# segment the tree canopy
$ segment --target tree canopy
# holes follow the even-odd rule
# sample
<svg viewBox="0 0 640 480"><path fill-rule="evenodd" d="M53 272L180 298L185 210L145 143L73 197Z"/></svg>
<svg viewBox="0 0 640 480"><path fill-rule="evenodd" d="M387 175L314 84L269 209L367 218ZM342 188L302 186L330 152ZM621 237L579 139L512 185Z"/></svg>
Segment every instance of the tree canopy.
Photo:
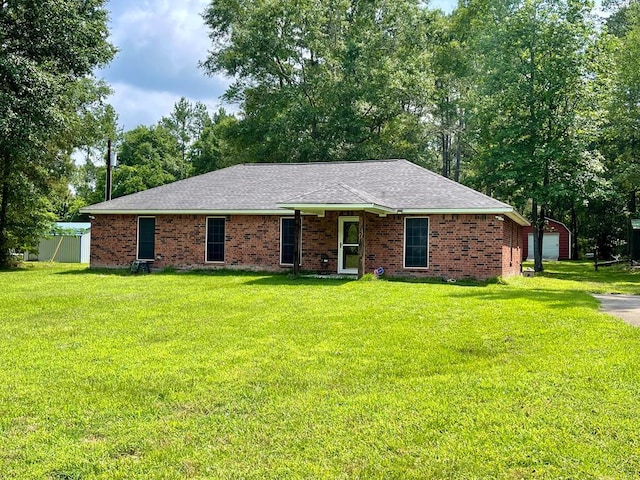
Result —
<svg viewBox="0 0 640 480"><path fill-rule="evenodd" d="M32 243L51 216L52 206L46 195L53 186L70 168L69 156L74 148L81 146L89 134L82 119L87 117L92 109L99 109L100 103L108 91L107 86L93 79L91 75L94 68L105 65L116 52L108 42L107 13L102 0L75 1L71 0L5 0L0 3L0 268L8 264L10 250Z"/></svg>
<svg viewBox="0 0 640 480"><path fill-rule="evenodd" d="M204 15L214 47L203 66L211 74L221 72L235 79L225 95L226 99L240 103L243 115L235 131L257 161L322 161L401 156L420 162L424 160L422 116L426 113L426 100L433 86L430 64L429 31L435 15L413 0L378 0L367 2L344 0L290 0L260 2L221 0L210 3Z"/></svg>
<svg viewBox="0 0 640 480"><path fill-rule="evenodd" d="M588 152L580 128L585 120L580 114L587 97L588 54L596 29L588 20L592 5L586 0L540 0L489 2L480 1L483 11L474 19L480 59L477 83L479 93L476 104L479 138L482 150L475 159L477 166L476 181L490 192L523 209L529 206L536 233L534 240L535 270L542 270L541 255L545 216L552 206L570 202L577 191L576 182L588 166L584 159Z"/></svg>

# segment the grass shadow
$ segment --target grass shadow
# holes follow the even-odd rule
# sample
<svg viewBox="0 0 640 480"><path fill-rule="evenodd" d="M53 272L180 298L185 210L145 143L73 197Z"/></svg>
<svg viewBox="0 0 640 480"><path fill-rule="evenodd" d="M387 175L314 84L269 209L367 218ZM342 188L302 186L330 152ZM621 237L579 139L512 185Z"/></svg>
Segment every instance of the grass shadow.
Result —
<svg viewBox="0 0 640 480"><path fill-rule="evenodd" d="M74 269L56 272L59 275L103 275L126 276L142 276L146 275L161 276L204 276L233 277L264 275L286 275L275 273L250 271L246 270L232 270L228 269L224 270L220 269L212 270L178 270L171 268L153 270L149 273L143 271L137 272L131 272L130 267L114 268L92 268L88 267L83 269Z"/></svg>
<svg viewBox="0 0 640 480"><path fill-rule="evenodd" d="M593 308L597 309L599 304L590 294L579 290L559 290L535 288L529 289L493 289L489 291L477 290L466 292L462 291L452 292L451 296L459 298L463 301L467 298L476 300L480 299L487 302L520 301L531 302L544 305L550 308L557 309L562 309L580 307Z"/></svg>
<svg viewBox="0 0 640 480"><path fill-rule="evenodd" d="M333 278L302 276L296 276L286 273L262 272L258 271L227 269L205 270L177 270L169 268L148 273L144 272L132 273L129 268L104 269L87 267L83 269L74 269L55 272L56 275L102 276L118 276L123 277L132 276L177 276L200 277L225 277L246 278L245 285L268 285L272 286L283 285L328 286L339 286L355 280L348 278Z"/></svg>
<svg viewBox="0 0 640 480"><path fill-rule="evenodd" d="M133 275L128 268L116 269L92 269L88 267L84 269L77 269L55 272L56 275L76 275L99 276L103 276L107 275L112 276L128 276Z"/></svg>
<svg viewBox="0 0 640 480"><path fill-rule="evenodd" d="M604 271L600 270L586 273L582 272L550 271L542 273L544 277L560 280L583 282L604 283L616 283L621 282L640 285L640 272L635 272L626 270L622 271Z"/></svg>
<svg viewBox="0 0 640 480"><path fill-rule="evenodd" d="M276 275L264 276L246 282L247 285L254 285L277 286L281 285L300 286L334 287L339 286L355 281L355 279L343 278L324 278L300 276L294 277L289 275L275 274Z"/></svg>
<svg viewBox="0 0 640 480"><path fill-rule="evenodd" d="M440 277L411 278L409 277L385 277L381 280L392 282L418 284L443 285L447 285L461 287L485 287L489 285L498 283L497 279L491 279L484 281L475 280L471 279L453 280L444 279Z"/></svg>

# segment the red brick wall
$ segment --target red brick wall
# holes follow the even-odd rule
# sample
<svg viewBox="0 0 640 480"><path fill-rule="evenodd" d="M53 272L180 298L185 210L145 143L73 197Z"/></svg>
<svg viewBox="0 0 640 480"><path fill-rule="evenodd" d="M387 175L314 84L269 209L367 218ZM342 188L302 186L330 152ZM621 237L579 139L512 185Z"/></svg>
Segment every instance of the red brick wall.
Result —
<svg viewBox="0 0 640 480"><path fill-rule="evenodd" d="M226 223L225 267L244 268L253 268L274 271L292 268L288 266L280 266L280 216L229 216ZM204 240L200 248L204 250Z"/></svg>
<svg viewBox="0 0 640 480"><path fill-rule="evenodd" d="M504 240L503 244L502 267L503 271L502 276L518 275L521 271L522 247L522 228L523 227L506 217L504 217L503 229L504 231L503 236Z"/></svg>
<svg viewBox="0 0 640 480"><path fill-rule="evenodd" d="M206 226L206 216L192 215L155 215L155 255L154 268L172 267L189 269L196 268L214 268L225 267L258 268L262 270L282 270L288 267L279 265L280 216L228 216L225 226L225 263L205 262ZM97 215L92 221L91 267L121 267L130 265L136 259L137 249L137 215Z"/></svg>
<svg viewBox="0 0 640 480"><path fill-rule="evenodd" d="M407 269L403 268L404 248L404 215L391 215L384 217L366 214L366 271L371 272L381 266L389 276L423 276L461 279L466 278L483 279L520 273L522 228L506 217L502 220L493 215L429 215L429 266L425 269ZM183 268L251 268L270 271L288 270L292 267L280 265L280 216L226 216L225 263L205 263L206 216L190 215L156 215L156 239L154 268L170 267ZM136 259L137 215L97 215L92 224L91 267L126 267ZM325 217L302 216L302 269L312 271L325 270L334 274L338 267L338 216L358 216L358 212L327 212ZM324 254L330 261L324 267L320 260Z"/></svg>
<svg viewBox="0 0 640 480"><path fill-rule="evenodd" d="M91 232L90 263L91 267L122 267L130 265L136 258L137 224L137 217L133 215L97 215L91 221Z"/></svg>
<svg viewBox="0 0 640 480"><path fill-rule="evenodd" d="M305 216L302 217L302 257L301 268L308 270L318 270L322 269L332 273L336 273L338 268L338 217L343 215L346 216L357 216L357 212L327 212L325 217ZM321 259L322 255L328 256L329 260L327 264L322 264Z"/></svg>

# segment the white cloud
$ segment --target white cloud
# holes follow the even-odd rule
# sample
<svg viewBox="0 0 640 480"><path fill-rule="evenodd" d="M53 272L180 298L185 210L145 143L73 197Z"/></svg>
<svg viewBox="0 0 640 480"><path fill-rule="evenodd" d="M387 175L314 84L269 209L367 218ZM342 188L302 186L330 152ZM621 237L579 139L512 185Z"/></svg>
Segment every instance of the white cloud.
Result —
<svg viewBox="0 0 640 480"><path fill-rule="evenodd" d="M131 129L141 124L147 125L155 123L164 115L168 114L177 99L175 95L169 92L145 90L125 83L117 83L112 85L114 93L109 100L116 110L119 116L119 122L126 130Z"/></svg>
<svg viewBox="0 0 640 480"><path fill-rule="evenodd" d="M114 42L123 49L130 49L138 51L153 50L163 52L168 60L175 65L187 63L194 66L205 57L209 43L207 29L200 15L207 5L207 0L187 0L179 2L172 2L165 0L148 0L137 4L132 2L113 19L112 37Z"/></svg>
<svg viewBox="0 0 640 480"><path fill-rule="evenodd" d="M118 124L126 130L132 129L139 125L151 125L157 123L162 116L167 116L172 110L174 105L179 99L181 95L166 91L158 91L143 89L124 83L116 83L111 85L115 93L107 100L112 104L119 116ZM212 112L218 109L222 105L216 98L203 98L198 100L205 104ZM232 111L234 109L226 109Z"/></svg>
<svg viewBox="0 0 640 480"><path fill-rule="evenodd" d="M200 15L210 0L185 0L181 1L155 0L112 0L109 4L111 11L111 41L120 49L111 66L97 73L110 83L115 93L110 99L120 118L120 123L127 130L140 124L151 125L171 111L174 103L182 96L192 101L201 101L214 110L222 104L219 99L231 81L221 76L208 77L198 66L198 62L205 60L210 43L206 27Z"/></svg>

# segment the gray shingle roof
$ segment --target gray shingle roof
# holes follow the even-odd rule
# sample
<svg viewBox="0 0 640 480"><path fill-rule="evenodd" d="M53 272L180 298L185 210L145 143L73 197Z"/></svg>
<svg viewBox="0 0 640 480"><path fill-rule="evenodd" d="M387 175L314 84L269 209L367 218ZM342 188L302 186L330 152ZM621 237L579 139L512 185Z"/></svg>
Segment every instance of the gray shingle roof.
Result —
<svg viewBox="0 0 640 480"><path fill-rule="evenodd" d="M347 204L373 204L382 205L386 202L376 198L369 193L355 188L343 183L338 183L325 186L311 192L292 198L287 199L284 203L289 204L338 204L342 205Z"/></svg>
<svg viewBox="0 0 640 480"><path fill-rule="evenodd" d="M393 210L452 213L504 213L520 222L527 222L508 205L405 160L375 160L377 161L282 164L242 164L215 171L86 207L81 211L94 214L113 213L276 213L292 205L373 204Z"/></svg>

